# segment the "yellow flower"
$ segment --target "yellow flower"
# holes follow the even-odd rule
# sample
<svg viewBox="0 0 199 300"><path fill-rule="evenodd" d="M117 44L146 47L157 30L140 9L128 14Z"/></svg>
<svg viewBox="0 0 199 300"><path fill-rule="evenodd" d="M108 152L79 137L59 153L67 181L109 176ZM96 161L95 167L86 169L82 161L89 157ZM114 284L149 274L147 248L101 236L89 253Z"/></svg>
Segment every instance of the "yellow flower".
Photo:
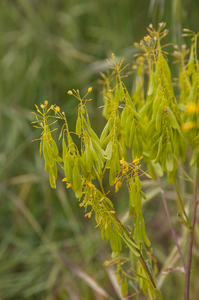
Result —
<svg viewBox="0 0 199 300"><path fill-rule="evenodd" d="M88 90L88 92L91 92L92 91L92 87L89 87Z"/></svg>
<svg viewBox="0 0 199 300"><path fill-rule="evenodd" d="M91 182L88 182L88 186L92 189L95 187Z"/></svg>
<svg viewBox="0 0 199 300"><path fill-rule="evenodd" d="M197 105L196 107L195 103L191 103L193 102L189 103L189 104L186 109L186 112L189 114L193 114L197 112Z"/></svg>
<svg viewBox="0 0 199 300"><path fill-rule="evenodd" d="M190 121L191 122L184 123L182 126L183 131L187 132L188 131L195 127L195 126L194 122Z"/></svg>
<svg viewBox="0 0 199 300"><path fill-rule="evenodd" d="M68 179L64 178L63 177L62 182L67 182L67 180Z"/></svg>
<svg viewBox="0 0 199 300"><path fill-rule="evenodd" d="M148 34L145 38L144 36L144 41L150 41L151 39L151 38Z"/></svg>
<svg viewBox="0 0 199 300"><path fill-rule="evenodd" d="M73 93L70 89L67 93L70 95L73 95Z"/></svg>
<svg viewBox="0 0 199 300"><path fill-rule="evenodd" d="M47 104L48 106L48 101L47 100L44 102L46 106Z"/></svg>
<svg viewBox="0 0 199 300"><path fill-rule="evenodd" d="M39 106L43 109L46 107L44 106L46 105L42 104Z"/></svg>
<svg viewBox="0 0 199 300"><path fill-rule="evenodd" d="M133 161L134 165L135 164L139 163L140 159L136 157Z"/></svg>
<svg viewBox="0 0 199 300"><path fill-rule="evenodd" d="M60 107L56 106L55 108L56 112L60 112Z"/></svg>

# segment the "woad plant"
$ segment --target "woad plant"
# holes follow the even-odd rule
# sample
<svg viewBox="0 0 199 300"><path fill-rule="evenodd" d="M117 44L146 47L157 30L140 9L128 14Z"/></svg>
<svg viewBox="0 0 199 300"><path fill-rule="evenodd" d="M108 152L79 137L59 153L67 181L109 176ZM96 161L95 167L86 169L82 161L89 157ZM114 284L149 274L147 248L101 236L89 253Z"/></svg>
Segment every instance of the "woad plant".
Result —
<svg viewBox="0 0 199 300"><path fill-rule="evenodd" d="M124 83L124 60L117 62L113 54L110 63L112 71L108 75L102 74L103 92L103 100L102 113L106 123L99 138L92 128L87 108L88 94L93 90L89 87L87 94L82 98L79 91L69 90L68 94L75 97L79 100L78 113L75 132L70 131L66 116L57 105L48 106L48 100L36 108L34 126L42 129L40 140L40 155L45 159L45 169L49 174L49 180L52 188L56 188L57 173L59 168L67 188L72 188L78 201L80 207L84 207L88 218L94 216L101 233L102 240L109 239L112 251L111 260L105 264L116 266L117 279L121 287L122 296L126 297L133 294L140 295L145 294L150 299L163 299L156 278L158 272L155 258L152 253L151 243L146 231L144 216L142 210L142 204L146 198L141 185L147 177L158 182L161 190L163 202L170 225L181 266L163 270L167 274L180 270L185 278L185 299L189 300L189 290L194 231L196 223L197 202L197 185L199 161L199 63L197 57L197 34L185 29L183 35L191 37L191 49L187 50L185 44L180 48L175 45L173 55L178 67L178 77L173 84L167 58L167 54L161 44L161 40L167 35L168 31L164 29L166 24L161 22L157 31L150 24L148 28L148 34L137 46L140 50L136 57L136 61L133 70L135 71L134 90L131 96ZM186 259L184 259L174 228L167 204L161 178L166 176L169 184L173 186L177 193L177 206L176 213L189 238L186 254ZM119 219L114 208L114 201L109 196L109 191L105 190L104 183L104 177L109 178L109 185L115 187L115 193L127 186L129 197L129 216L132 220L131 229L125 227ZM181 198L178 188L177 179L179 167L184 179L192 187L193 195L191 203ZM63 123L59 139L62 139L62 155L60 156L56 142L53 138L54 124L58 121ZM187 172L184 167L188 160L189 167ZM74 142L75 134L79 139L79 143ZM120 254L123 248L125 256ZM130 278L134 284L129 285ZM129 258L126 250L129 249Z"/></svg>

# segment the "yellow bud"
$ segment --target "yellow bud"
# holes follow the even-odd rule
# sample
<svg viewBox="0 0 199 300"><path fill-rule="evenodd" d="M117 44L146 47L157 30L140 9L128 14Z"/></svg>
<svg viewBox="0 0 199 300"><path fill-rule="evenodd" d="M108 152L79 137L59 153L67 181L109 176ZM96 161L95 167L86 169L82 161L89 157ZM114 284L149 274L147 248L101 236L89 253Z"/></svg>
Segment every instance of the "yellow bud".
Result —
<svg viewBox="0 0 199 300"><path fill-rule="evenodd" d="M73 93L70 89L67 93L70 95L73 95Z"/></svg>
<svg viewBox="0 0 199 300"><path fill-rule="evenodd" d="M67 188L70 188L71 186L71 184L69 183L67 183Z"/></svg>
<svg viewBox="0 0 199 300"><path fill-rule="evenodd" d="M64 178L63 177L62 182L67 182L67 180L68 179Z"/></svg>
<svg viewBox="0 0 199 300"><path fill-rule="evenodd" d="M88 92L91 92L92 91L92 87L89 87L88 90Z"/></svg>
<svg viewBox="0 0 199 300"><path fill-rule="evenodd" d="M56 106L55 108L56 112L60 112L60 107Z"/></svg>
<svg viewBox="0 0 199 300"><path fill-rule="evenodd" d="M47 100L44 102L46 106L47 104L48 106L48 101Z"/></svg>
<svg viewBox="0 0 199 300"><path fill-rule="evenodd" d="M40 106L43 110L45 107L45 105L41 104Z"/></svg>

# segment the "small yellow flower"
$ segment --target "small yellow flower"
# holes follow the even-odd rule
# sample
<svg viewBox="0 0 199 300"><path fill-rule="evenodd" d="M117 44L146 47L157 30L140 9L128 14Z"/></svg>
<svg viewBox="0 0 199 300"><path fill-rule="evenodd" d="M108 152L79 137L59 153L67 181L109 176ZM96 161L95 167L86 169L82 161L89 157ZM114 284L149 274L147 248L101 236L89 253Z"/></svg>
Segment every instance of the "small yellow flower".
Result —
<svg viewBox="0 0 199 300"><path fill-rule="evenodd" d="M63 177L62 182L67 182L67 180L68 179L64 178Z"/></svg>
<svg viewBox="0 0 199 300"><path fill-rule="evenodd" d="M95 187L91 182L88 182L88 186L92 189Z"/></svg>
<svg viewBox="0 0 199 300"><path fill-rule="evenodd" d="M88 90L88 92L91 92L92 91L92 87L89 87Z"/></svg>
<svg viewBox="0 0 199 300"><path fill-rule="evenodd" d="M128 165L126 165L122 171L123 174L127 173L129 169Z"/></svg>
<svg viewBox="0 0 199 300"><path fill-rule="evenodd" d="M189 114L193 114L197 112L197 107L195 103L189 103L189 104L186 109L186 112Z"/></svg>
<svg viewBox="0 0 199 300"><path fill-rule="evenodd" d="M191 122L184 123L182 126L183 131L187 132L188 131L195 127L195 126L194 122L190 121Z"/></svg>
<svg viewBox="0 0 199 300"><path fill-rule="evenodd" d="M136 157L133 161L134 165L135 164L139 163L140 159Z"/></svg>
<svg viewBox="0 0 199 300"><path fill-rule="evenodd" d="M73 93L70 89L67 93L70 95L73 95Z"/></svg>
<svg viewBox="0 0 199 300"><path fill-rule="evenodd" d="M43 109L46 107L44 106L46 105L42 104L39 106Z"/></svg>
<svg viewBox="0 0 199 300"><path fill-rule="evenodd" d="M144 36L144 41L150 41L151 39L151 38L148 34L145 38Z"/></svg>
<svg viewBox="0 0 199 300"><path fill-rule="evenodd" d="M69 183L68 182L66 187L69 188L71 187L71 184Z"/></svg>
<svg viewBox="0 0 199 300"><path fill-rule="evenodd" d="M47 104L48 106L48 101L47 100L44 102L46 106Z"/></svg>
<svg viewBox="0 0 199 300"><path fill-rule="evenodd" d="M58 106L55 107L56 112L60 112L60 107Z"/></svg>

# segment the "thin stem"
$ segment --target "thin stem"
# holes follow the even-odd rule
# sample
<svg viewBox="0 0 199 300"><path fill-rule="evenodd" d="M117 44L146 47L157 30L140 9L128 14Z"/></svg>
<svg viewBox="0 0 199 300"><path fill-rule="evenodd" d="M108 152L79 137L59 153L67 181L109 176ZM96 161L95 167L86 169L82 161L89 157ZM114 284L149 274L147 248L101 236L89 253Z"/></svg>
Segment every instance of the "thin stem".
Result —
<svg viewBox="0 0 199 300"><path fill-rule="evenodd" d="M166 199L161 180L159 176L157 176L157 178L161 191L163 201L165 209L170 225L172 233L174 240L176 246L182 263L184 268L186 274L186 267L184 259L182 255L182 253L178 243L176 234L174 228L171 218L168 208Z"/></svg>
<svg viewBox="0 0 199 300"><path fill-rule="evenodd" d="M193 245L194 229L196 221L197 207L198 202L197 201L197 186L198 172L198 168L196 168L193 185L193 212L192 223L193 231L190 232L189 244L188 251L188 259L186 275L185 280L185 300L189 300L189 296L190 278L191 269L192 255Z"/></svg>
<svg viewBox="0 0 199 300"><path fill-rule="evenodd" d="M183 168L181 163L179 159L178 161L178 159L174 153L173 155L177 162L180 168L184 174L191 183L193 183L193 180L192 179L186 172Z"/></svg>
<svg viewBox="0 0 199 300"><path fill-rule="evenodd" d="M184 207L182 203L182 202L178 189L177 184L175 178L174 180L174 184L177 194L179 203L182 211L186 219L186 220L190 226L190 223L187 215L184 209Z"/></svg>

